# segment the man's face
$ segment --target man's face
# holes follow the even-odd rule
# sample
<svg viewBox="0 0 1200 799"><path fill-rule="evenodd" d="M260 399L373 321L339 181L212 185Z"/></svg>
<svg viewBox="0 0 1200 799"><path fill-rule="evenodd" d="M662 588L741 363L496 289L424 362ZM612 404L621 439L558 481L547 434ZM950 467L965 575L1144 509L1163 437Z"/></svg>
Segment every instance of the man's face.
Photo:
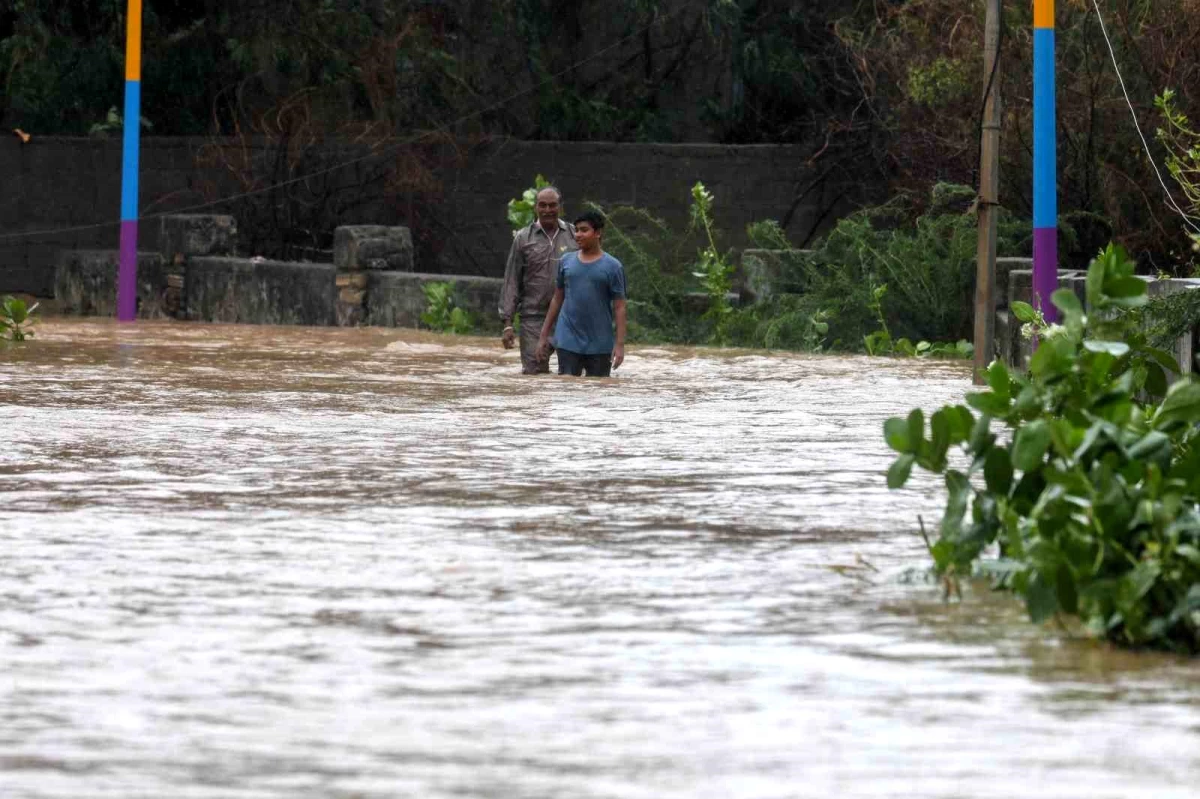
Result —
<svg viewBox="0 0 1200 799"><path fill-rule="evenodd" d="M552 226L557 224L560 212L560 199L555 191L547 189L539 192L536 198L536 210L539 222L544 226Z"/></svg>
<svg viewBox="0 0 1200 799"><path fill-rule="evenodd" d="M581 249L589 249L593 243L599 243L600 233L588 222L582 221L576 224L575 233L575 238L577 243Z"/></svg>

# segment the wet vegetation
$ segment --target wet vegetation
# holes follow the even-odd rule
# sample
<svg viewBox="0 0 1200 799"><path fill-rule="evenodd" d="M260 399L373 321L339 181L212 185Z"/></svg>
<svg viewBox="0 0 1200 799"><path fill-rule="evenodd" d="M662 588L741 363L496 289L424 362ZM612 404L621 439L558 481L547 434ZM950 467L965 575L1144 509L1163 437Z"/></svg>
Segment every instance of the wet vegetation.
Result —
<svg viewBox="0 0 1200 799"><path fill-rule="evenodd" d="M939 184L923 212L910 198L898 198L881 207L865 210L842 220L810 250L795 249L777 223L757 223L747 233L752 241L775 250L781 261L775 292L734 305L739 296L731 292L739 280L732 250L724 248L713 220L714 196L701 183L693 187L689 229L677 232L645 210L631 207L597 208L608 215L604 246L625 264L630 286L630 337L632 341L717 345L923 357L970 358L977 223L963 202L957 207L946 199L972 195L970 189ZM1000 251L1003 256L1029 253L1029 224L1005 215L999 230Z"/></svg>
<svg viewBox="0 0 1200 799"><path fill-rule="evenodd" d="M422 288L426 301L426 310L420 314L421 323L435 331L462 335L470 333L475 329L475 319L471 313L458 305L455 295L455 285L451 282L434 282L422 284Z"/></svg>
<svg viewBox="0 0 1200 799"><path fill-rule="evenodd" d="M34 332L30 329L36 320L35 313L38 307L37 303L30 306L23 300L9 296L0 297L0 340L17 341L23 341L33 336Z"/></svg>
<svg viewBox="0 0 1200 799"><path fill-rule="evenodd" d="M885 422L886 443L899 454L887 475L890 488L903 487L915 466L944 476L949 498L935 541L928 541L935 568L952 591L964 577L982 573L1023 598L1033 621L1042 622L1062 614L1079 617L1093 634L1129 646L1200 653L1200 383L1185 376L1168 387L1168 373L1179 368L1171 354L1153 347L1135 310L1147 305L1146 283L1134 276L1134 265L1122 248L1110 246L1089 266L1085 306L1072 291L1061 289L1052 296L1063 323L1048 326L1028 304L1013 308L1040 342L1026 375L1013 374L999 361L987 373L988 390L967 395L967 405L945 406L927 418L921 410ZM951 463L950 448L960 448L968 465L963 470ZM1008 432L998 437L994 422Z"/></svg>

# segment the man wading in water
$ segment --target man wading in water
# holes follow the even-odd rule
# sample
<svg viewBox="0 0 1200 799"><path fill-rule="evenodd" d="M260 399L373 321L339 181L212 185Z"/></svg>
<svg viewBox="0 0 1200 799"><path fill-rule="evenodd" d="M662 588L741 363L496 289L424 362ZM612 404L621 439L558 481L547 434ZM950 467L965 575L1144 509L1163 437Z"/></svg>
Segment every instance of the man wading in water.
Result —
<svg viewBox="0 0 1200 799"><path fill-rule="evenodd" d="M523 374L549 373L549 351L539 354L538 339L555 287L556 276L562 256L577 249L573 228L559 218L561 211L561 193L555 187L546 187L536 194L536 221L515 233L507 262L499 310L503 326L502 343L507 350L513 348L516 335L512 324L514 315L519 312L521 321L520 344Z"/></svg>
<svg viewBox="0 0 1200 799"><path fill-rule="evenodd" d="M606 377L623 362L626 327L626 288L624 271L621 262L603 251L601 245L604 217L594 210L581 214L575 221L575 238L581 250L564 255L556 282L557 287L539 337L538 356L548 359L553 331L553 346L557 347L559 374L578 376L584 372L589 376Z"/></svg>

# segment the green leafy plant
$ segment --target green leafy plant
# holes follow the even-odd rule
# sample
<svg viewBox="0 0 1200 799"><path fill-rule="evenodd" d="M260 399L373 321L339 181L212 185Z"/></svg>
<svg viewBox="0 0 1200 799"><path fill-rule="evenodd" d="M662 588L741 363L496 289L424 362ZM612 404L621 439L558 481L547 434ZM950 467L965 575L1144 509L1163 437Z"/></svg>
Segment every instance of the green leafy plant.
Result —
<svg viewBox="0 0 1200 799"><path fill-rule="evenodd" d="M816 305L834 310L829 337L832 349L849 350L868 349L864 337L883 329L891 341L956 341L973 337L973 298L978 227L972 215L964 213L917 213L910 198L901 196L881 206L865 210L842 219L798 264L804 273L802 281L806 292L817 298ZM1027 225L1002 212L998 235L998 251L1005 256L1026 254ZM950 192L940 184L930 196L934 200ZM888 288L877 297L881 285ZM884 338L877 335L873 346Z"/></svg>
<svg viewBox="0 0 1200 799"><path fill-rule="evenodd" d="M705 246L700 250L692 274L700 279L702 288L709 301L709 306L703 317L713 323L714 329L711 341L716 344L728 344L728 324L733 308L728 296L732 288L733 266L717 248L713 215L714 197L700 181L692 187L690 213L692 229L701 233Z"/></svg>
<svg viewBox="0 0 1200 799"><path fill-rule="evenodd" d="M1165 122L1165 127L1157 129L1156 137L1166 148L1168 152L1166 163L1169 172L1184 193L1192 219L1200 209L1200 133L1192 129L1189 119L1177 106L1175 90L1167 89L1155 97L1155 105L1159 110ZM1193 249L1200 251L1200 234L1192 233Z"/></svg>
<svg viewBox="0 0 1200 799"><path fill-rule="evenodd" d="M1200 383L1182 378L1168 389L1166 374L1178 368L1171 355L1150 345L1134 310L1146 304L1146 288L1123 249L1110 245L1090 264L1086 284L1088 312L1072 290L1058 290L1051 299L1061 313L1062 324L1046 325L1028 304L1014 304L1013 311L1039 341L1026 375L1013 374L999 361L987 369L987 390L966 395L966 405L944 406L927 420L920 408L884 424L885 440L898 454L887 475L889 488L904 486L914 466L943 475L949 496L935 543L927 540L934 565L950 592L958 589L960 578L979 573L1021 596L1035 623L1062 615L1079 617L1091 633L1124 645L1200 653L1200 391ZM969 465L965 471L950 466L949 450L960 445ZM1001 423L1012 435L1003 441L992 429Z"/></svg>
<svg viewBox="0 0 1200 799"><path fill-rule="evenodd" d="M781 294L746 307L735 308L729 316L727 327L729 342L733 346L818 352L824 351L831 313L828 309L814 308L810 299L799 295Z"/></svg>
<svg viewBox="0 0 1200 799"><path fill-rule="evenodd" d="M38 307L37 303L29 307L25 301L9 296L4 296L0 301L0 337L13 341L22 341L33 336L33 331L29 329L36 321L33 315Z"/></svg>
<svg viewBox="0 0 1200 799"><path fill-rule="evenodd" d="M124 127L124 120L122 115L115 106L109 108L103 122L94 123L89 129L89 136L101 138L107 137L109 133L122 131ZM141 128L148 131L154 126L143 116L140 120Z"/></svg>
<svg viewBox="0 0 1200 799"><path fill-rule="evenodd" d="M883 310L882 302L887 292L887 284L872 287L869 305L876 315L881 328L863 337L863 345L869 356L893 356L926 358L969 359L973 357L974 347L972 343L964 339L951 343L942 342L934 343L922 340L914 344L910 339L903 337L893 341Z"/></svg>
<svg viewBox="0 0 1200 799"><path fill-rule="evenodd" d="M776 220L767 219L749 223L746 228L747 237L755 248L773 250L791 250L793 247L785 232Z"/></svg>
<svg viewBox="0 0 1200 799"><path fill-rule="evenodd" d="M535 177L534 186L525 190L520 197L510 200L507 205L507 219L514 232L530 225L536 220L536 199L538 192L550 185L548 181L540 174Z"/></svg>
<svg viewBox="0 0 1200 799"><path fill-rule="evenodd" d="M459 335L470 334L474 329L476 324L471 313L456 305L454 284L450 282L432 282L423 284L422 288L427 304L426 310L420 316L421 321L431 329L440 332L447 332Z"/></svg>

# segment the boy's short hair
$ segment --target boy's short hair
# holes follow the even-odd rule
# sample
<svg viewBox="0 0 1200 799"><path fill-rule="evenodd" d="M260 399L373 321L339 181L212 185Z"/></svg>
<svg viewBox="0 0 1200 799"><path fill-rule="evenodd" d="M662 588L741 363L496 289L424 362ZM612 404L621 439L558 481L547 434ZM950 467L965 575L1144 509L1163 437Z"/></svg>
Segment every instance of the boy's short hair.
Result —
<svg viewBox="0 0 1200 799"><path fill-rule="evenodd" d="M586 222L591 226L593 230L600 231L605 227L605 216L596 210L589 210L579 214L573 221L576 226L582 222Z"/></svg>

